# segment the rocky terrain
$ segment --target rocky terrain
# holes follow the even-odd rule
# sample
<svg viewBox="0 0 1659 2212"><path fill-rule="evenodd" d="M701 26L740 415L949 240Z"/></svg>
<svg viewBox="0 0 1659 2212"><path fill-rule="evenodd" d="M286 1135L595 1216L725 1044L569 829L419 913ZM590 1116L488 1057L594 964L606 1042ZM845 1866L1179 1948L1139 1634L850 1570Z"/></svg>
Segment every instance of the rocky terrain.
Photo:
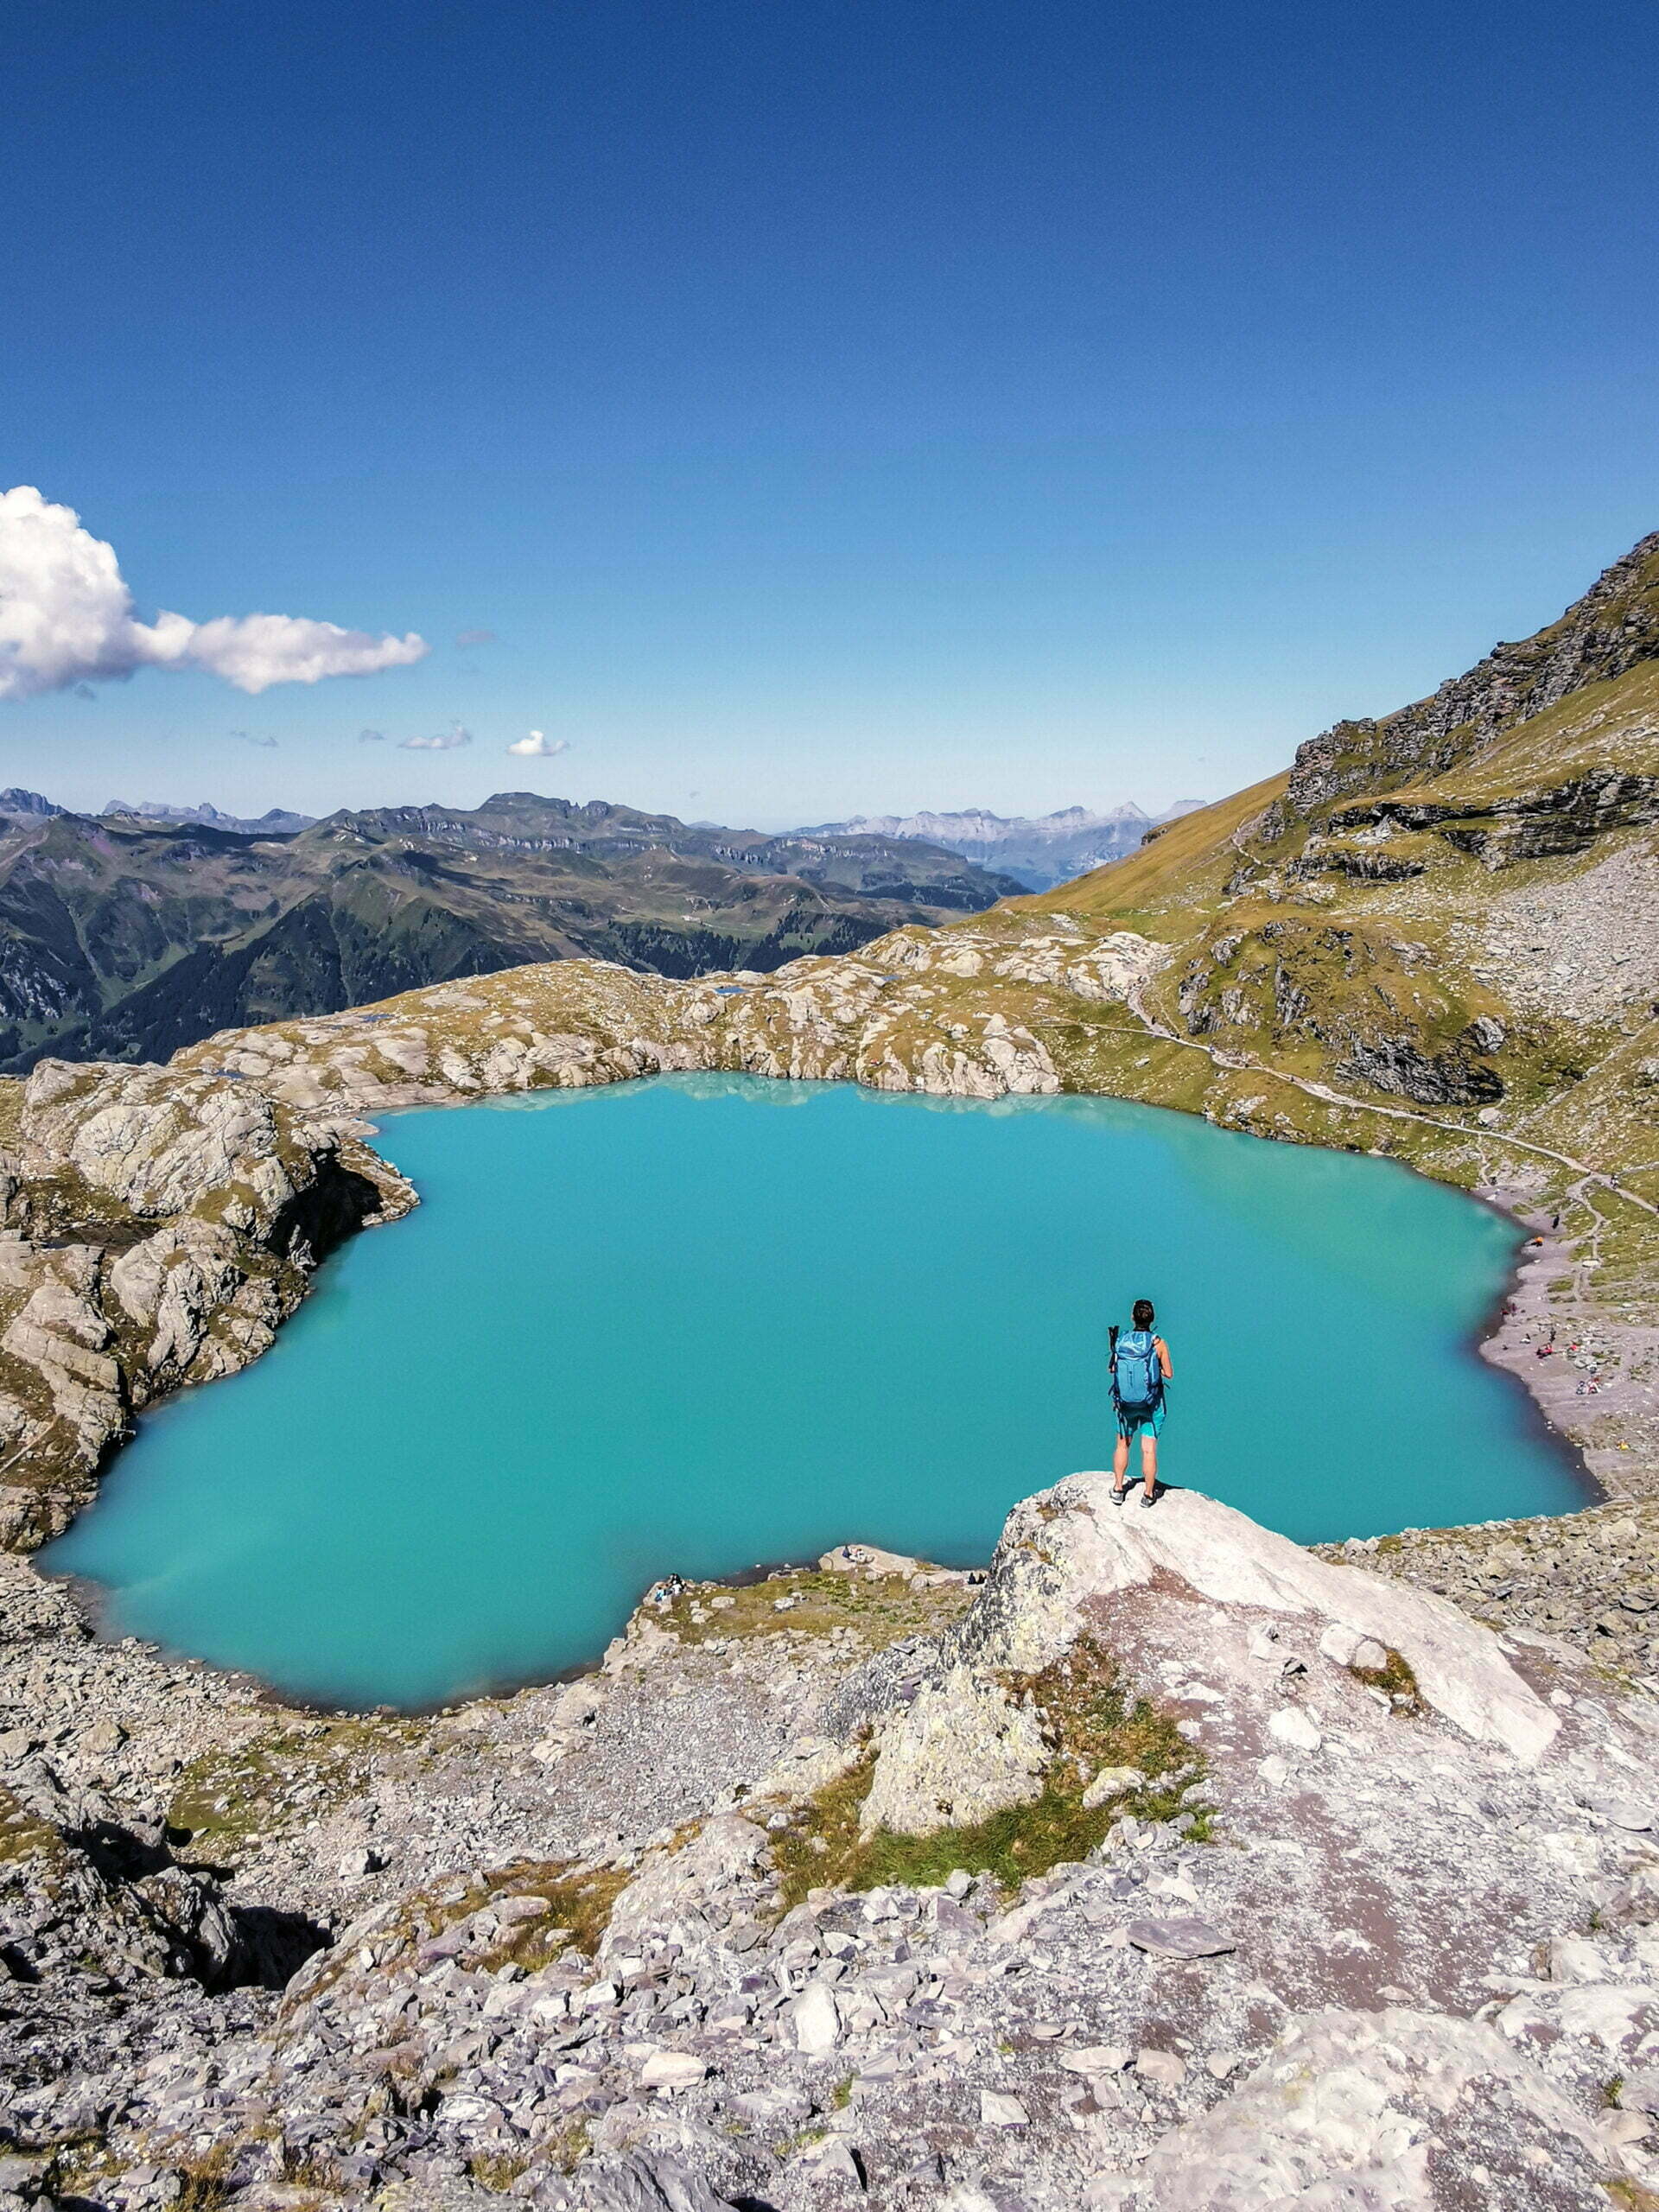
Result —
<svg viewBox="0 0 1659 2212"><path fill-rule="evenodd" d="M26 791L0 793L0 1062L18 1072L45 1054L157 1059L225 1025L340 1008L425 982L566 957L591 956L680 976L741 963L767 970L803 952L848 950L901 922L937 920L982 908L1020 885L926 843L869 836L762 836L597 803L582 806L526 793L500 793L476 810L409 807L244 823L200 807L78 817Z"/></svg>
<svg viewBox="0 0 1659 2212"><path fill-rule="evenodd" d="M1305 2204L1640 2206L1659 2179L1659 1865L1654 1758L1659 1700L1535 1630L1496 1636L1443 1600L1303 1551L1194 1492L1169 1491L1151 1515L1112 1506L1108 1478L1081 1474L1015 1509L988 1576L969 1579L855 1548L743 1589L659 1586L593 1675L419 1719L274 1713L251 1688L88 1637L64 1597L13 1561L0 1576L9 1726L0 1739L0 2050L9 2086L0 2193L109 2207L536 2204L587 2209L940 2204L958 2211Z"/></svg>
<svg viewBox="0 0 1659 2212"><path fill-rule="evenodd" d="M405 1211L414 1199L407 1183L352 1134L296 1116L263 1094L205 1076L54 1062L0 1090L0 1547L34 1547L66 1527L137 1410L161 1393L233 1372L270 1345L278 1324L298 1305L316 1263L341 1236Z"/></svg>
<svg viewBox="0 0 1659 2212"><path fill-rule="evenodd" d="M1659 1500L1613 1502L1571 1515L1350 1540L1344 1545L1317 1548L1324 1557L1354 1560L1449 1599L1500 1631L1526 1629L1573 1645L1608 1669L1659 1680Z"/></svg>

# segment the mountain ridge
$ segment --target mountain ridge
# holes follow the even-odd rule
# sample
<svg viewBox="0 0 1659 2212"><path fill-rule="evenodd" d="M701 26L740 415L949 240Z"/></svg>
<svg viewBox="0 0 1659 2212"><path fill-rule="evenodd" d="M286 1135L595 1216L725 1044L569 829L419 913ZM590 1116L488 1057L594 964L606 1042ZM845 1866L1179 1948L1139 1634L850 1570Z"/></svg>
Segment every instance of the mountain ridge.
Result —
<svg viewBox="0 0 1659 2212"><path fill-rule="evenodd" d="M248 835L268 836L292 834L313 825L319 817L275 806L258 817L238 817L224 812L206 801L188 806L155 801L131 803L111 798L102 810L103 816L130 816L147 820L181 824L196 823Z"/></svg>
<svg viewBox="0 0 1659 2212"><path fill-rule="evenodd" d="M1149 832L1202 807L1206 802L1180 801L1154 817L1130 800L1102 811L1075 805L1040 817L1003 817L986 809L854 817L849 821L821 825L804 835L872 834L921 840L939 845L981 865L995 866L1019 878L1031 890L1046 889L1136 849Z"/></svg>
<svg viewBox="0 0 1659 2212"><path fill-rule="evenodd" d="M0 1065L23 1070L44 1052L126 1059L164 1058L214 1029L288 1014L330 1013L394 990L549 958L589 956L682 976L733 966L768 969L804 951L849 950L899 924L981 910L1020 886L940 849L881 837L778 836L721 827L709 831L601 800L579 804L522 791L498 793L474 810L423 806L342 810L298 830L268 836L203 807L176 821L124 813L83 817L45 801L0 821Z"/></svg>

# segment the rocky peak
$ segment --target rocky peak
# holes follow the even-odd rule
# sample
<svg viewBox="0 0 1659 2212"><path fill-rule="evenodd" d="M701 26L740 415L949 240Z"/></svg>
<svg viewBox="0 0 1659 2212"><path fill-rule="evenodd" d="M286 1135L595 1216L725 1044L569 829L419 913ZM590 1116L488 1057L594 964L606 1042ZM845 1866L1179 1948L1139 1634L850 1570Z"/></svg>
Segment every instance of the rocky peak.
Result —
<svg viewBox="0 0 1659 2212"><path fill-rule="evenodd" d="M46 818L63 813L65 810L40 793L21 787L13 786L0 790L0 816L36 818Z"/></svg>
<svg viewBox="0 0 1659 2212"><path fill-rule="evenodd" d="M1643 537L1555 621L1520 643L1499 642L1472 670L1442 683L1433 695L1381 720L1362 719L1341 721L1300 747L1291 774L1286 810L1306 817L1348 794L1396 788L1478 756L1500 734L1588 684L1621 676L1640 662L1659 656L1659 532Z"/></svg>

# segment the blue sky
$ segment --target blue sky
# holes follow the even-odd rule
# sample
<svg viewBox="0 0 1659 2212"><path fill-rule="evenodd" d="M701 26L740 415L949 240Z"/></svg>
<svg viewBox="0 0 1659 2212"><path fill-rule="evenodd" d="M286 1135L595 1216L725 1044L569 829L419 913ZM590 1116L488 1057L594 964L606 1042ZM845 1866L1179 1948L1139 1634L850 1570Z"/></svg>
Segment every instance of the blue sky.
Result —
<svg viewBox="0 0 1659 2212"><path fill-rule="evenodd" d="M1095 5L953 0L317 5L54 3L9 22L0 232L0 485L35 485L112 546L142 620L281 613L430 643L410 665L246 693L199 664L0 701L0 776L86 805L118 795L322 809L529 788L767 824L918 804L1003 809L1218 794L1268 772L1339 714L1386 710L1550 617L1659 518L1654 100L1659 16L1617 0L1588 20L1551 5ZM529 761L504 750L534 728L569 752ZM407 749L462 728L467 746Z"/></svg>

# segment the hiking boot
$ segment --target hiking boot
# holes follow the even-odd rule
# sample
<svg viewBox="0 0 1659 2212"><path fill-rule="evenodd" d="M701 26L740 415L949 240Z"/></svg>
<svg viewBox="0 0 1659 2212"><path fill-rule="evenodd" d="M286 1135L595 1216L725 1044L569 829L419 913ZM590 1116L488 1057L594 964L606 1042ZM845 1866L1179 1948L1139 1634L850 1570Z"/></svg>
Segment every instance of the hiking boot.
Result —
<svg viewBox="0 0 1659 2212"><path fill-rule="evenodd" d="M1141 1503L1143 1508L1151 1508L1155 1501L1155 1494L1143 1491L1141 1499Z"/></svg>
<svg viewBox="0 0 1659 2212"><path fill-rule="evenodd" d="M1112 1493L1112 1502L1120 1506L1124 1503L1128 1493L1127 1487L1120 1487L1114 1490Z"/></svg>

